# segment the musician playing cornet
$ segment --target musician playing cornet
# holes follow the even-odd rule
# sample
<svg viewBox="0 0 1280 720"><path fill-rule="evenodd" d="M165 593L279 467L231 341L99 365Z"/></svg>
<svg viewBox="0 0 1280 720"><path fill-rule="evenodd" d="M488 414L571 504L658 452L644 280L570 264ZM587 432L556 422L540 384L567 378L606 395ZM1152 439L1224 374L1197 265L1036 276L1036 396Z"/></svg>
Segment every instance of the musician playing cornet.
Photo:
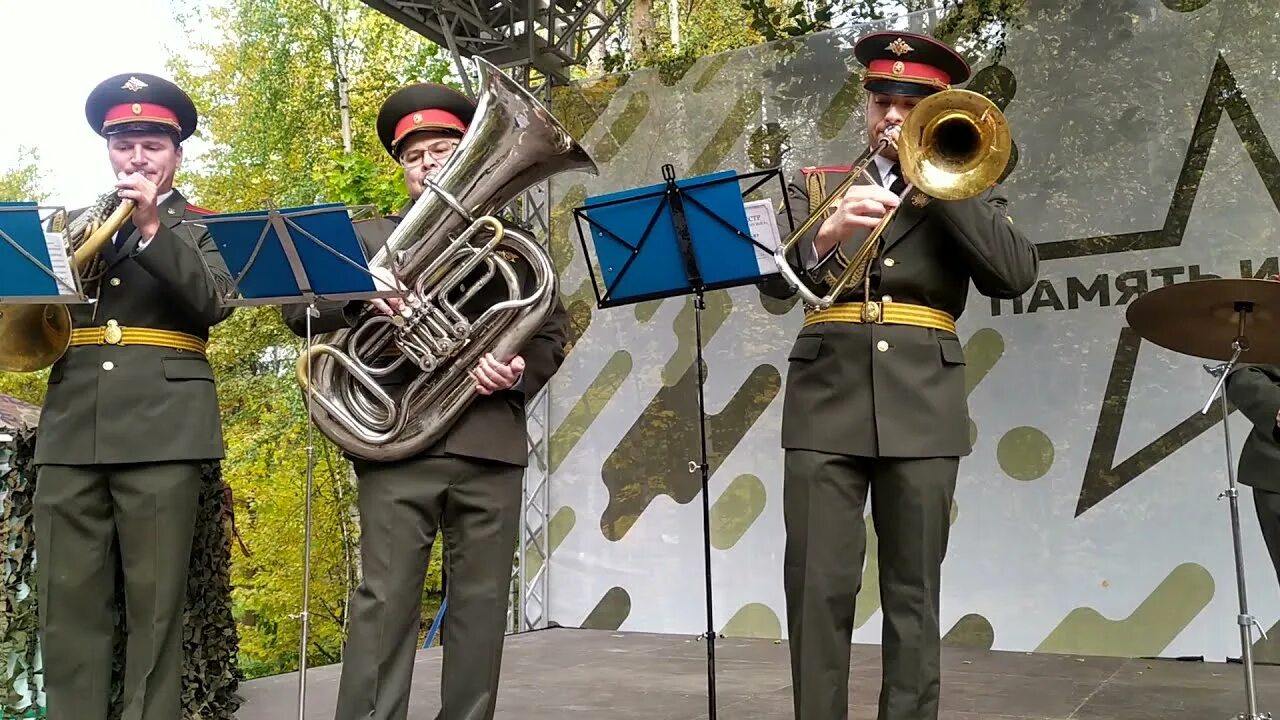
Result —
<svg viewBox="0 0 1280 720"><path fill-rule="evenodd" d="M172 184L183 155L181 144L196 130L197 112L190 98L171 81L138 72L115 76L99 84L87 98L86 116L93 131L103 136L119 196L137 204L132 214L84 274L86 292L96 303L71 306L74 329L69 349L51 368L35 451L38 474L34 511L45 693L49 718L107 719L113 656L113 611L116 565L124 571L127 641L122 703L124 718L170 720L181 717L182 637L186 583L204 462L224 457L224 449L213 373L203 351L211 328L231 314L221 301L233 283L208 231L181 221L199 221L206 212L190 205Z"/></svg>
<svg viewBox="0 0 1280 720"><path fill-rule="evenodd" d="M939 592L959 460L971 450L965 383L965 355L955 327L972 286L991 297L1016 297L1034 285L1038 269L1037 249L1006 217L1006 195L996 186L963 200L937 199L917 188L909 191L892 142L865 168L870 176L827 204L822 198L846 176L850 166L808 167L788 189L796 227L813 211L826 216L796 244L791 266L823 294L851 264L861 259L855 278L830 309L809 312L790 352L783 416L785 553L784 570L795 716L799 720L846 719L851 635L866 546L864 510L869 495L877 535L881 605L883 609L883 673L878 720L930 720L938 717L940 647ZM931 38L908 33L880 32L860 38L853 52L863 66L868 144L875 148L886 134L897 142L896 129L925 98L969 78L970 66L954 50ZM761 289L783 299L794 293L784 281L770 281ZM877 238L870 233L894 207L896 215Z"/></svg>
<svg viewBox="0 0 1280 720"><path fill-rule="evenodd" d="M515 358L483 357L471 373L479 396L435 446L415 457L392 463L355 459L361 532L362 581L354 594L337 701L336 720L404 720L407 716L425 576L434 540L441 536L449 606L443 629L445 651L439 720L485 720L493 717L497 695L513 561L522 513L522 478L528 455L525 407L558 369L565 355L567 314L557 297L555 311ZM452 157L475 114L475 103L447 86L425 83L402 88L383 102L376 128L387 152L403 167L405 184L412 203L425 192L424 178L434 178ZM318 305L321 317L312 319L313 333L331 332L355 323L366 310L364 302ZM363 244L371 257L385 244L400 217L357 223ZM415 379L420 371L408 362L381 383L389 392ZM287 325L300 336L306 333L306 306L294 305L282 309ZM393 297L368 301L375 311L391 315L404 311L404 299ZM495 302L482 291L463 310L471 315ZM399 284L384 268L376 269L391 289Z"/></svg>

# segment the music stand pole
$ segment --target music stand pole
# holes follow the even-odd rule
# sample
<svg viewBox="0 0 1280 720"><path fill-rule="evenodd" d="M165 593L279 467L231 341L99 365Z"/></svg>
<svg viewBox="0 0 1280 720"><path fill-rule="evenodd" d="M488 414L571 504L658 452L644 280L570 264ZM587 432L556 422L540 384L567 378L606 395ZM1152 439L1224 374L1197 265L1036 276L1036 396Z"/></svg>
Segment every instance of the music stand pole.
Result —
<svg viewBox="0 0 1280 720"><path fill-rule="evenodd" d="M743 175L717 173L715 179L685 183L684 187L677 183L674 166L666 164L661 167L664 183L645 188L639 194L623 193L574 210L575 218L588 224L598 233L597 257L613 276L603 294L594 272L589 275L600 308L673 297L692 296L694 307L699 442L699 459L688 461L688 473L700 473L702 503L706 630L701 636L707 644L708 720L717 719L714 599L713 592L707 416L705 394L706 377L702 321L706 291L756 284L765 275L759 264L762 255L755 254L747 271L740 263L741 255L710 250L700 259L694 248L689 210L701 236L713 238L702 242L724 241L772 254L773 249L756 240L748 227L749 221L740 202L771 178L777 177L784 204L787 196L781 172L776 169ZM591 215L617 205L636 205L643 201L652 201L652 211L626 215L627 230L613 230ZM628 272L635 267L653 233L661 225L658 255L663 258L629 277ZM766 178L743 190L740 185L727 199L714 193L703 195L699 192L726 183L736 184L753 177ZM577 229L590 270L590 253L579 221ZM658 221L668 209L674 238L665 234L666 224ZM678 261L664 249L674 240ZM638 241L623 237L642 227ZM625 278L634 281L625 291L617 292ZM735 221L725 218L736 208L739 218ZM609 260L600 250L609 247Z"/></svg>
<svg viewBox="0 0 1280 720"><path fill-rule="evenodd" d="M208 227L233 272L233 286L224 300L229 306L285 303L306 305L305 339L307 387L306 392L307 429L304 501L304 522L302 610L289 618L300 620L297 718L303 720L305 714L310 618L310 582L315 454L314 397L309 385L313 373L314 319L321 316L315 304L319 300L355 300L394 295L398 293L360 289L323 293L317 293L308 268L293 236L293 230L317 248L323 250L343 263L376 281L377 277L368 269L364 250L357 246L346 253L315 235L341 231L337 226L325 227L311 223L305 226L297 222L298 218L340 214L346 223L352 222L347 213L371 206L340 207L336 204L280 211L269 197L264 202L266 216L260 228L261 217L236 213L227 216L204 218L199 225ZM266 270L267 277L258 279L279 291L273 294L257 289L251 297L237 298L241 283L270 246L269 239L273 233L288 270ZM227 237L225 243L218 240L216 225L227 223L249 222L258 231L257 239L247 253L227 255L226 250L241 241L235 236ZM350 241L358 242L357 235L349 234ZM335 245L341 245L342 238L335 236ZM322 273L331 273L333 269L323 269Z"/></svg>
<svg viewBox="0 0 1280 720"><path fill-rule="evenodd" d="M307 429L304 514L304 553L302 599L300 643L298 706L298 720L305 720L307 656L307 646L309 631L309 597L311 546L312 502L314 471L314 448L313 393L309 391L305 393L307 406ZM312 378L311 350L313 343L312 319L319 315L313 298L306 311L307 378Z"/></svg>
<svg viewBox="0 0 1280 720"><path fill-rule="evenodd" d="M1238 622L1242 647L1241 660L1244 670L1247 713L1234 715L1235 720L1271 720L1271 713L1258 713L1252 651L1252 630L1258 621L1249 613L1244 569L1242 536L1238 504L1239 489L1236 482L1229 428L1229 409L1225 391L1226 379L1244 351L1248 349L1248 343L1245 337L1245 327L1248 314L1252 311L1251 303L1237 303L1236 309L1239 320L1238 336L1233 343L1233 355L1227 363L1213 367L1206 367L1206 371L1218 377L1218 381L1202 412L1207 413L1216 396L1220 402L1226 457L1228 489L1219 495L1219 499L1225 496L1229 503L1239 607Z"/></svg>
<svg viewBox="0 0 1280 720"><path fill-rule="evenodd" d="M707 667L709 720L715 720L717 713L715 667L715 639L711 561L709 484L709 468L704 387L705 381L702 330L702 315L705 305L702 288L697 288L694 297L694 306L697 384L700 449L700 461L695 468L694 463L690 463L690 471L698 470L701 474L704 564L707 630L704 637L707 642Z"/></svg>
<svg viewBox="0 0 1280 720"><path fill-rule="evenodd" d="M674 166L667 164L661 169L666 186L664 194L671 208L671 216L678 245L694 300L695 338L696 351L695 368L697 376L700 449L699 462L689 462L690 472L700 472L703 519L704 574L707 629L703 636L707 644L707 667L709 720L716 720L717 712L714 652L715 644L709 510L709 465L707 455L707 438L705 417L704 366L701 319L704 306L704 280L693 249L693 242L686 215L681 188L677 185Z"/></svg>

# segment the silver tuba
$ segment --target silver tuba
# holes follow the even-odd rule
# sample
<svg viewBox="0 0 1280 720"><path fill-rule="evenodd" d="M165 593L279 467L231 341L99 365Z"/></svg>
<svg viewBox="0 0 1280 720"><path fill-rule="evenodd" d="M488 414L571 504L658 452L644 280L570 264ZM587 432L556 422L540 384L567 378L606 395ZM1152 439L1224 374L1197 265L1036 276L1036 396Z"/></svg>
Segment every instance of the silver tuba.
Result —
<svg viewBox="0 0 1280 720"><path fill-rule="evenodd" d="M408 318L366 313L355 327L324 334L298 359L298 383L318 406L313 418L318 430L354 457L385 462L413 456L434 445L475 398L474 381L468 374L485 352L504 359L515 354L552 313L559 285L549 254L528 234L499 220L498 213L528 188L564 171L599 172L589 155L533 96L486 61L476 57L480 91L473 121L452 157L410 209L369 265L388 268L408 291ZM482 288L493 283L506 290L506 299L486 308L472 321L461 311ZM418 368L397 398L380 386L377 380L400 370L407 362ZM528 266L532 288L523 287L515 262Z"/></svg>

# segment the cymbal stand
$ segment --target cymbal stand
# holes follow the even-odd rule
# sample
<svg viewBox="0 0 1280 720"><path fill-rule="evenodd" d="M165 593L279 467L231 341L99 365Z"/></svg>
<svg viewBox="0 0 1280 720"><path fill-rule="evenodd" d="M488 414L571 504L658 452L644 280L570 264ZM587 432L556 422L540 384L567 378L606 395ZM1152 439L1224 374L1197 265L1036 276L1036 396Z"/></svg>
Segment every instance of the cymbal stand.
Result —
<svg viewBox="0 0 1280 720"><path fill-rule="evenodd" d="M1206 415L1216 398L1220 401L1222 412L1222 424L1225 443L1228 487L1217 499L1226 497L1229 501L1232 528L1239 606L1238 623L1240 630L1242 652L1241 661L1244 668L1247 713L1234 715L1234 720L1271 720L1271 713L1259 713L1257 707L1252 649L1253 641L1252 630L1256 626L1265 639L1265 633L1254 617L1248 611L1238 499L1239 493L1236 482L1228 420L1229 410L1224 388L1227 377L1238 361L1242 353L1249 349L1245 331L1248 316L1253 310L1252 303L1237 302L1235 308L1239 323L1237 338L1232 342L1233 354L1228 362L1214 366L1203 366L1207 373L1219 379L1201 412Z"/></svg>

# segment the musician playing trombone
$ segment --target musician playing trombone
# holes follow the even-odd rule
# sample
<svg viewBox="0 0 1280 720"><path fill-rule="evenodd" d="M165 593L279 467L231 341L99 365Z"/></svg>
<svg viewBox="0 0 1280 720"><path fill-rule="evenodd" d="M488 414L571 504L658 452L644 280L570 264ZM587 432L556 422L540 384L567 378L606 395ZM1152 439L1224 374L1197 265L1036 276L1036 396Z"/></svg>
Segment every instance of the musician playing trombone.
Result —
<svg viewBox="0 0 1280 720"><path fill-rule="evenodd" d="M442 536L448 612L441 635L445 650L438 720L484 720L494 717L513 563L522 514L522 478L528 455L525 406L557 371L565 355L568 316L557 297L554 312L514 358L483 356L471 373L480 396L435 445L416 457L394 462L353 461L358 481L362 580L353 597L337 702L336 720L404 720L407 715L421 613L423 585L434 540ZM471 99L444 85L425 83L404 87L385 100L377 118L377 132L388 153L403 167L405 185L412 203L424 193L424 178L435 178L455 152L477 109ZM313 333L331 332L355 324L366 309L365 303L317 304L321 317L311 319ZM370 257L385 244L400 217L356 224ZM416 378L420 371L409 362L379 382L391 392ZM282 309L286 324L300 336L306 333L306 306L292 305ZM373 310L393 316L406 308L402 297L369 300ZM462 311L473 317L495 300L482 290ZM384 267L375 270L391 289L399 284Z"/></svg>
<svg viewBox="0 0 1280 720"><path fill-rule="evenodd" d="M224 449L214 377L204 351L210 328L231 315L221 301L232 285L227 269L207 230L181 221L198 221L207 213L189 204L172 184L183 157L182 144L196 129L197 112L189 96L168 80L140 73L117 75L100 83L87 98L86 115L92 130L104 137L118 196L135 204L131 215L83 273L86 292L96 303L72 306L73 332L66 353L52 366L35 449L38 476L33 508L45 691L49 718L106 720L109 711L113 654L113 608L117 564L123 572L127 634L122 699L123 718L169 720L181 717L183 617L187 578L204 463L224 457Z"/></svg>
<svg viewBox="0 0 1280 720"><path fill-rule="evenodd" d="M864 510L869 495L878 541L883 664L878 720L937 719L940 684L939 588L960 457L972 451L965 384L965 355L955 327L972 286L988 297L1015 298L1031 288L1039 272L1036 248L1006 217L1006 194L993 184L1006 162L1003 157L980 192L966 199L938 199L919 187L906 191L908 178L898 163L897 131L921 101L970 77L969 64L953 49L927 36L881 31L859 39L853 55L865 68L867 142L873 149L890 140L843 195L823 199L849 172L850 166L807 167L789 187L790 206L798 224L811 213L822 219L801 236L788 258L794 274L825 294L848 269L853 279L828 308L810 307L790 354L783 415L785 552L784 571L795 715L798 720L846 719L851 636L866 547ZM778 280L764 284L764 292L783 299L794 294L791 284ZM895 215L880 234L871 232L890 211ZM952 148L924 148L923 152L945 152Z"/></svg>

